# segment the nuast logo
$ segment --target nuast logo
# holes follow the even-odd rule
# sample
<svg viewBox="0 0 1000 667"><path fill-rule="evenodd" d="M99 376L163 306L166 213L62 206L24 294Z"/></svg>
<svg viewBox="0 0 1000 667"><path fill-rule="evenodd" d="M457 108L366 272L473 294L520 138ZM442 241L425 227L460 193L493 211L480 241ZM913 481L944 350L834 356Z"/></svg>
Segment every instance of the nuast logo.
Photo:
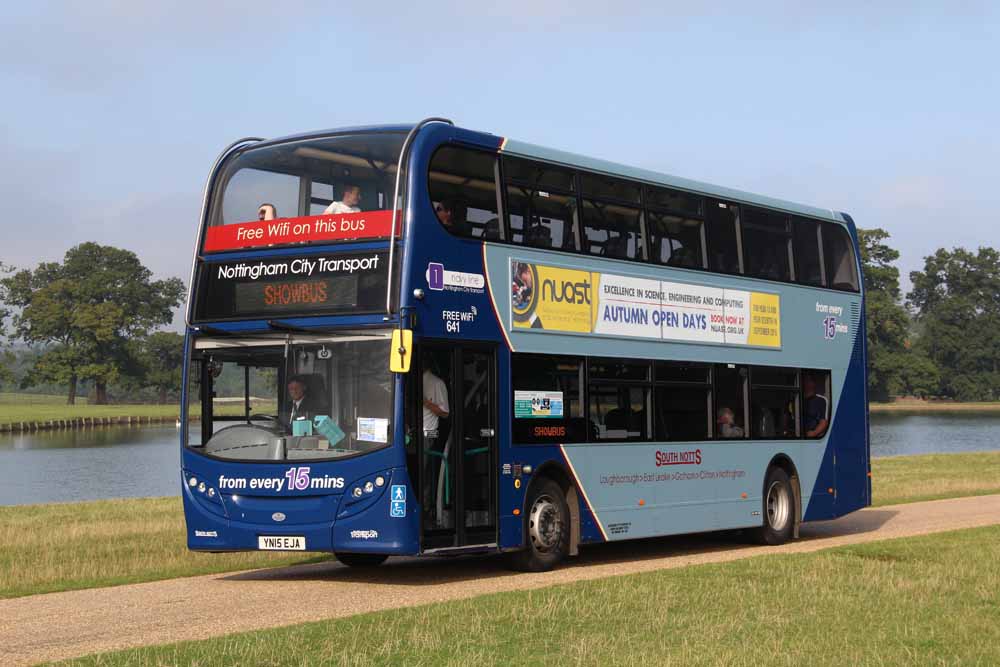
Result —
<svg viewBox="0 0 1000 667"><path fill-rule="evenodd" d="M700 465L702 462L701 449L686 451L656 451L655 458L657 467L672 465Z"/></svg>
<svg viewBox="0 0 1000 667"><path fill-rule="evenodd" d="M542 286L542 299L558 303L585 304L591 304L591 284L585 280L577 282L566 280L557 282L552 279L544 279Z"/></svg>

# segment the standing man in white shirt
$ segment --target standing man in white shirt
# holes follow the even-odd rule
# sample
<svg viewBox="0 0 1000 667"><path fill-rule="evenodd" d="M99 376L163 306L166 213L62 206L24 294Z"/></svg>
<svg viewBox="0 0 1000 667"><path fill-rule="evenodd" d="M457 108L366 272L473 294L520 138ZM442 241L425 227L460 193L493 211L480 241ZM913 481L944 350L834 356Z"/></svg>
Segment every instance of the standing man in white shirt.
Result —
<svg viewBox="0 0 1000 667"><path fill-rule="evenodd" d="M423 433L424 437L423 498L425 513L429 513L433 507L436 511L436 525L444 527L443 506L444 464L449 454L447 441L441 450L436 449L440 436L440 420L448 418L450 412L447 384L428 367L422 375L423 401ZM433 475L436 469L439 475Z"/></svg>
<svg viewBox="0 0 1000 667"><path fill-rule="evenodd" d="M345 184L343 188L341 200L332 202L323 212L324 215L331 214L340 214L361 212L359 205L361 201L361 191L360 186L351 184Z"/></svg>

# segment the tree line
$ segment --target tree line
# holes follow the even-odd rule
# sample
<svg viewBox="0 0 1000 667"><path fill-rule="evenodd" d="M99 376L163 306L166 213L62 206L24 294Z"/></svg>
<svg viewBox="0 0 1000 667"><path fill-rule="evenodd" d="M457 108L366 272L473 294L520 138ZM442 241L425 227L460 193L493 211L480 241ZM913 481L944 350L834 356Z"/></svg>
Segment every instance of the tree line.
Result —
<svg viewBox="0 0 1000 667"><path fill-rule="evenodd" d="M40 263L35 269L15 269L0 263L0 383L24 388L55 384L67 391L67 403L74 403L81 382L93 387L94 401L107 403L109 384L127 396L152 391L160 402L176 398L180 391L183 339L178 333L156 330L169 324L185 293L181 279L152 280L152 274L131 251L90 242L71 248L61 262ZM1000 401L1000 252L983 246L974 253L963 248L941 249L924 258L924 269L910 273L912 289L903 297L899 283L898 252L889 245L889 234L883 229L859 230L866 293L870 398L879 401L900 395L949 398L962 401ZM9 348L12 343L22 343L32 350L27 363L20 363Z"/></svg>
<svg viewBox="0 0 1000 667"><path fill-rule="evenodd" d="M888 244L889 234L883 229L859 230L866 295L870 399L882 400L899 395L949 398L961 401L1000 401L1000 253L991 247L981 247L974 253L963 248L941 249L924 258L924 269L910 273L912 288L903 299L899 283L899 271L894 265L900 254Z"/></svg>

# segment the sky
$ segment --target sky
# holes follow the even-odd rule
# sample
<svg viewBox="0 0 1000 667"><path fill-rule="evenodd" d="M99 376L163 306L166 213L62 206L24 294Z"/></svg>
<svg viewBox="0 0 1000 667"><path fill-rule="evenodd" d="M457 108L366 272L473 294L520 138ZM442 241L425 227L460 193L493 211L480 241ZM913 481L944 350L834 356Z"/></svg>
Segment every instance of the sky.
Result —
<svg viewBox="0 0 1000 667"><path fill-rule="evenodd" d="M841 2L827 9L800 2L700 3L513 0L493 4L427 0L421 3L287 2L8 2L0 12L0 85L5 92L0 131L0 198L6 211L0 222L0 261L20 268L60 259L72 245L89 240L131 249L158 276L188 279L205 178L220 149L241 136L273 137L315 129L447 117L463 127L852 214L859 227L889 230L903 278L939 247L1000 246L1000 169L1000 2Z"/></svg>

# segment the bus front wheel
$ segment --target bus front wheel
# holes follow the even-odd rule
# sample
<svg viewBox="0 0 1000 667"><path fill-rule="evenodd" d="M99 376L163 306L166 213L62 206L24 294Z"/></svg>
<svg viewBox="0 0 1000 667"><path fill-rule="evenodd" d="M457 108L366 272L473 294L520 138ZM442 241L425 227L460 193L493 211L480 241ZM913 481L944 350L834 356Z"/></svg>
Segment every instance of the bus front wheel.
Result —
<svg viewBox="0 0 1000 667"><path fill-rule="evenodd" d="M525 526L526 548L513 554L511 560L513 567L523 571L538 572L550 570L568 554L570 539L570 514L563 490L556 482L545 478L537 480L531 485L525 505Z"/></svg>
<svg viewBox="0 0 1000 667"><path fill-rule="evenodd" d="M382 554L343 553L335 553L336 559L343 564L353 568L368 568L375 567L383 563L389 556Z"/></svg>
<svg viewBox="0 0 1000 667"><path fill-rule="evenodd" d="M769 470L764 487L763 518L763 526L756 531L757 542L768 545L778 545L788 542L792 536L794 524L794 509L795 505L791 482L786 472L782 468L774 467Z"/></svg>

